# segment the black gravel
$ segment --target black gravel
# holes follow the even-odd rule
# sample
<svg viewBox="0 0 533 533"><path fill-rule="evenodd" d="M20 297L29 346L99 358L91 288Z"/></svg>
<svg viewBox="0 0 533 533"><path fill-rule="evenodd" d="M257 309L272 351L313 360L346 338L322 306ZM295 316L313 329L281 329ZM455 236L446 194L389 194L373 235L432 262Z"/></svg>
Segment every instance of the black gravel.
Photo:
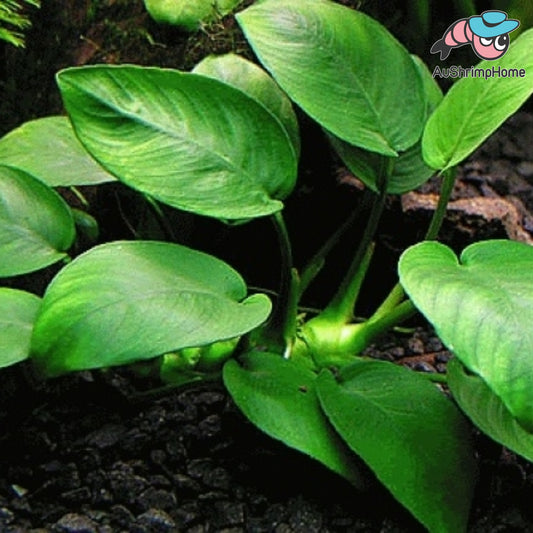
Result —
<svg viewBox="0 0 533 533"><path fill-rule="evenodd" d="M317 463L265 436L242 417L222 388L214 386L148 397L136 390L128 371L120 369L101 373L84 373L55 380L38 392L25 389L15 370L3 373L4 390L12 391L4 399L0 419L5 430L0 443L0 531L7 533L59 532L63 533L234 532L310 533L315 532L415 532L423 530L376 482L364 495ZM533 470L530 465L480 435L475 436L480 457L481 475L472 517L471 531L533 531L533 512L530 503L533 492ZM418 328L412 335L391 336L370 352L373 356L390 360L408 360L431 350L437 353L434 364L449 358L437 338ZM426 370L436 371L432 363Z"/></svg>

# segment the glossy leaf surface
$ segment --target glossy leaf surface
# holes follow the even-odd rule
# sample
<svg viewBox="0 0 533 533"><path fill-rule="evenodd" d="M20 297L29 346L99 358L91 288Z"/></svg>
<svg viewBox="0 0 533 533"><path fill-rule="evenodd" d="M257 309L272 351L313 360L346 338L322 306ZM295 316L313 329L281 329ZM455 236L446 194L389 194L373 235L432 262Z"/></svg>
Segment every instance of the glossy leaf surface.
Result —
<svg viewBox="0 0 533 533"><path fill-rule="evenodd" d="M489 77L463 77L454 84L427 123L423 137L423 156L428 165L435 169L442 170L449 168L459 163L472 153L475 149L527 100L533 92L533 56L530 52L533 48L533 30L528 30L517 39L501 59L481 61L475 68L499 72L524 69L524 77L514 77L493 75Z"/></svg>
<svg viewBox="0 0 533 533"><path fill-rule="evenodd" d="M447 363L448 383L455 399L461 408L478 428L497 442L528 459L533 462L533 434L526 431L513 417L502 402L483 381L480 377L467 373L462 365L458 360L454 359Z"/></svg>
<svg viewBox="0 0 533 533"><path fill-rule="evenodd" d="M0 139L0 164L23 170L52 187L61 186L72 186L93 185L116 180L113 176L105 171L86 151L77 139L67 117L57 116L52 116L27 122L18 128L10 132Z"/></svg>
<svg viewBox="0 0 533 533"><path fill-rule="evenodd" d="M254 295L246 298L246 287L241 277L225 263L209 255L174 244L150 241L107 243L93 248L62 269L49 286L43 298L43 306L37 320L32 341L32 353L41 370L48 375L56 375L73 370L104 367L134 362L192 346L199 346L234 337L250 330L262 323L270 312L270 302L265 295Z"/></svg>
<svg viewBox="0 0 533 533"><path fill-rule="evenodd" d="M293 188L296 177L296 156L285 129L264 107L242 92L215 79L195 74L155 68L128 66L95 66L69 69L59 72L58 81L64 101L78 136L88 151L108 170L128 185L169 205L199 214L225 219L241 219L267 215L280 210L283 204L278 200L285 198Z"/></svg>
<svg viewBox="0 0 533 533"><path fill-rule="evenodd" d="M25 172L0 165L0 277L13 276L34 271L52 264L66 257L66 252L73 243L75 236L73 217L68 206L54 190Z"/></svg>
<svg viewBox="0 0 533 533"><path fill-rule="evenodd" d="M250 61L236 54L230 53L219 56L208 56L195 66L193 72L218 79L241 90L264 105L282 123L290 137L295 153L300 154L300 139L297 119L290 100L271 77L262 69Z"/></svg>
<svg viewBox="0 0 533 533"><path fill-rule="evenodd" d="M452 250L437 242L424 242L410 248L401 256L399 264L400 281L415 305L434 326L441 339L469 370L480 376L495 394L499 396L510 412L528 428L533 428L533 336L533 247L514 241L497 240L480 242L467 247L458 259Z"/></svg>
<svg viewBox="0 0 533 533"><path fill-rule="evenodd" d="M422 523L431 531L454 532L466 531L466 527L475 478L474 454L469 442L470 429L465 419L449 399L426 379L411 371L388 362L360 360L341 370L337 380L330 371L325 370L318 376L317 393L324 410L336 429L353 451L363 459L395 497Z"/></svg>
<svg viewBox="0 0 533 533"><path fill-rule="evenodd" d="M41 299L33 294L20 290L0 287L0 368L8 366L24 360L29 356L30 348L30 342L34 321L41 304Z"/></svg>
<svg viewBox="0 0 533 533"><path fill-rule="evenodd" d="M424 110L421 81L408 53L382 25L362 13L327 0L266 0L254 4L237 15L237 19L260 61L292 99L323 127L347 142L368 150L391 156L412 146L421 136Z"/></svg>
<svg viewBox="0 0 533 533"><path fill-rule="evenodd" d="M308 369L301 366L276 354L261 352L250 352L241 357L242 367L235 359L225 363L223 375L225 384L235 402L250 421L270 436L314 458L358 486L362 486L363 481L355 462L346 446L335 432L322 411L316 395L315 386L316 374Z"/></svg>

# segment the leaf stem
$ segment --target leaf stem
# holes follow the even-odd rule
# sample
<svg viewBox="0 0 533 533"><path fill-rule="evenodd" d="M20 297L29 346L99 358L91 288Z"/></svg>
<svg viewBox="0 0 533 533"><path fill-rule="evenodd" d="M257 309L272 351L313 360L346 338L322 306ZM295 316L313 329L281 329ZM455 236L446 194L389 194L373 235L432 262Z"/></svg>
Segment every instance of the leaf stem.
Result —
<svg viewBox="0 0 533 533"><path fill-rule="evenodd" d="M386 195L384 187L382 192L375 196L367 224L360 242L347 273L334 296L322 314L325 317L332 322L347 323L352 320L354 307L358 296L360 287L362 283L362 277L361 266L376 232L378 225L384 207Z"/></svg>
<svg viewBox="0 0 533 533"><path fill-rule="evenodd" d="M366 322L359 324L359 328L354 331L354 336L351 342L351 348L354 354L359 354L373 342L379 335L410 318L417 310L411 300L407 299L398 305L392 310L386 314L377 318L373 317Z"/></svg>
<svg viewBox="0 0 533 533"><path fill-rule="evenodd" d="M456 171L455 167L442 171L443 178L438 203L426 232L424 240L435 240L437 237L443 222L446 213L446 209L455 183ZM383 316L392 311L399 304L405 299L405 293L400 283L398 281L383 302L369 320L370 321L378 320ZM413 314L415 313L416 309L414 309Z"/></svg>
<svg viewBox="0 0 533 533"><path fill-rule="evenodd" d="M452 191L455 183L456 171L455 167L443 171L443 178L438 202L427 231L424 240L435 240L437 237L443 222Z"/></svg>
<svg viewBox="0 0 533 533"><path fill-rule="evenodd" d="M389 293L385 299L374 313L371 318L373 320L377 320L389 313L403 301L405 297L405 293L401 285L398 281L393 288Z"/></svg>
<svg viewBox="0 0 533 533"><path fill-rule="evenodd" d="M75 186L70 186L70 190L78 199L85 208L90 208L90 205L88 201L81 191Z"/></svg>
<svg viewBox="0 0 533 533"><path fill-rule="evenodd" d="M324 265L326 257L354 222L360 214L360 209L356 210L353 210L349 217L342 224L327 240L308 262L306 266L302 270L300 277L300 297L305 291Z"/></svg>
<svg viewBox="0 0 533 533"><path fill-rule="evenodd" d="M144 197L149 207L153 212L160 227L168 240L175 242L176 241L176 237L172 228L161 207L157 201L152 197L150 195L144 194Z"/></svg>
<svg viewBox="0 0 533 533"><path fill-rule="evenodd" d="M281 257L281 271L279 296L276 302L271 316L259 335L260 341L266 344L266 349L282 352L287 359L290 355L296 334L297 308L299 297L299 277L293 266L292 248L286 225L281 212L277 212L270 217L277 234Z"/></svg>

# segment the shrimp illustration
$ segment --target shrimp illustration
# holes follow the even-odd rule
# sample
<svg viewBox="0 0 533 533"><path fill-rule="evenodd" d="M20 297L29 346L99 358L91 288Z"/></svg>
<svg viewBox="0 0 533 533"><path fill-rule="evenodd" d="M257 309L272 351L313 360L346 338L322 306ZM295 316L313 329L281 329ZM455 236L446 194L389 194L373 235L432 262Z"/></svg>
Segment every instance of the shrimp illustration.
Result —
<svg viewBox="0 0 533 533"><path fill-rule="evenodd" d="M507 18L506 12L495 10L485 11L479 16L460 19L451 24L440 39L433 44L430 50L433 54L440 53L440 60L446 59L452 49L469 44L480 59L494 60L504 55L508 48L510 40L509 33L517 28L520 24L518 20Z"/></svg>

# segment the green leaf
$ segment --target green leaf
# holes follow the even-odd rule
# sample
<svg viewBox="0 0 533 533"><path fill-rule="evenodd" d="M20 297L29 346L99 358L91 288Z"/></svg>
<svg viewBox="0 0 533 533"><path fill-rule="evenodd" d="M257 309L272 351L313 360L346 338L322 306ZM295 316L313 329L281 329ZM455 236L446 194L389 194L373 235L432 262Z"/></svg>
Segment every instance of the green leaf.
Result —
<svg viewBox="0 0 533 533"><path fill-rule="evenodd" d="M428 121L424 131L422 144L423 156L428 165L435 169L444 170L458 164L469 155L512 114L529 98L533 91L533 76L526 74L533 72L533 56L531 52L533 45L533 29L523 33L517 40L513 42L503 57L497 61L491 60L482 61L473 68L478 69L505 69L524 70L524 77L464 77L454 84Z"/></svg>
<svg viewBox="0 0 533 533"><path fill-rule="evenodd" d="M174 244L150 241L108 243L98 246L81 255L59 272L49 286L44 296L42 309L37 319L32 342L32 355L43 373L52 376L75 370L125 364L193 346L200 346L240 335L256 327L267 319L271 306L267 296L259 294L246 298L246 287L241 277L228 265L209 255Z"/></svg>
<svg viewBox="0 0 533 533"><path fill-rule="evenodd" d="M156 22L169 24L177 26L189 31L193 31L199 29L202 23L208 22L218 16L224 15L228 13L242 1L240 0L144 0L145 6L150 15Z"/></svg>
<svg viewBox="0 0 533 533"><path fill-rule="evenodd" d="M401 256L399 264L400 281L415 305L434 326L441 339L469 370L480 376L495 394L499 396L509 411L528 429L533 428L533 364L531 360L533 347L533 247L519 242L498 240L480 242L467 247L462 253L459 262L452 250L437 242L424 242L410 248Z"/></svg>
<svg viewBox="0 0 533 533"><path fill-rule="evenodd" d="M93 185L116 180L113 176L106 172L91 158L77 139L67 117L53 116L27 122L18 128L10 132L0 139L0 164L22 170L51 186L72 186Z"/></svg>
<svg viewBox="0 0 533 533"><path fill-rule="evenodd" d="M208 56L195 66L192 72L215 78L241 90L265 106L284 126L293 144L294 152L298 155L300 151L300 139L297 119L290 100L271 77L262 69L250 61L233 53L220 56Z"/></svg>
<svg viewBox="0 0 533 533"><path fill-rule="evenodd" d="M29 356L31 335L34 321L41 304L41 299L33 294L20 290L5 288L0 288L0 368L9 366L25 359Z"/></svg>
<svg viewBox="0 0 533 533"><path fill-rule="evenodd" d="M318 376L317 393L323 408L333 425L354 452L362 458L397 499L423 524L431 531L456 533L466 530L476 471L473 452L469 440L470 431L465 419L450 400L424 377L389 362L360 360L341 370L337 381L330 371L325 370Z"/></svg>
<svg viewBox="0 0 533 533"><path fill-rule="evenodd" d="M462 364L457 359L453 359L447 363L448 383L454 398L461 408L478 428L497 442L533 462L533 434L526 431L513 417L501 401L479 377L466 372Z"/></svg>
<svg viewBox="0 0 533 533"><path fill-rule="evenodd" d="M279 355L265 352L249 352L241 357L242 366L234 360L230 360L225 364L223 372L224 382L234 401L250 421L270 436L283 442L288 446L304 453L319 461L360 488L365 484L355 460L346 446L336 434L321 409L315 391L316 374L310 370Z"/></svg>
<svg viewBox="0 0 533 533"><path fill-rule="evenodd" d="M263 106L239 90L217 80L196 74L155 68L128 66L94 66L68 69L59 73L58 81L64 101L78 136L88 151L108 170L128 185L169 205L199 214L225 219L242 219L272 214L284 207L280 201L290 193L295 183L297 168L296 156L285 129Z"/></svg>
<svg viewBox="0 0 533 533"><path fill-rule="evenodd" d="M424 109L421 82L415 67L407 51L381 24L362 13L326 0L267 0L254 4L237 15L237 19L260 61L293 100L326 129L347 142L368 150L391 156L412 146L421 136Z"/></svg>
<svg viewBox="0 0 533 533"><path fill-rule="evenodd" d="M23 171L0 166L0 277L23 274L46 267L66 257L66 252L73 243L75 236L73 217L68 206L58 194L46 185Z"/></svg>
<svg viewBox="0 0 533 533"><path fill-rule="evenodd" d="M390 194L401 194L414 189L424 183L434 174L434 170L428 167L423 161L420 143L416 144L405 151L400 153L399 157L395 159L392 173L387 182L386 192ZM373 191L380 192L378 187L380 168L385 157L375 153L362 150L341 140L337 137L329 136L330 142L337 153L351 172Z"/></svg>
<svg viewBox="0 0 533 533"><path fill-rule="evenodd" d="M423 159L421 149L421 140L418 140L415 144L406 150L399 153L398 157L394 159L394 164L391 175L387 181L386 192L390 194L402 194L416 188L427 181L434 173L433 169L426 165ZM333 147L350 171L362 181L368 187L375 192L379 192L380 169L388 157L377 153L364 150L348 143L328 132L329 139ZM424 63L417 56L411 56L422 79L426 103L426 117L430 115L442 99L442 92Z"/></svg>

